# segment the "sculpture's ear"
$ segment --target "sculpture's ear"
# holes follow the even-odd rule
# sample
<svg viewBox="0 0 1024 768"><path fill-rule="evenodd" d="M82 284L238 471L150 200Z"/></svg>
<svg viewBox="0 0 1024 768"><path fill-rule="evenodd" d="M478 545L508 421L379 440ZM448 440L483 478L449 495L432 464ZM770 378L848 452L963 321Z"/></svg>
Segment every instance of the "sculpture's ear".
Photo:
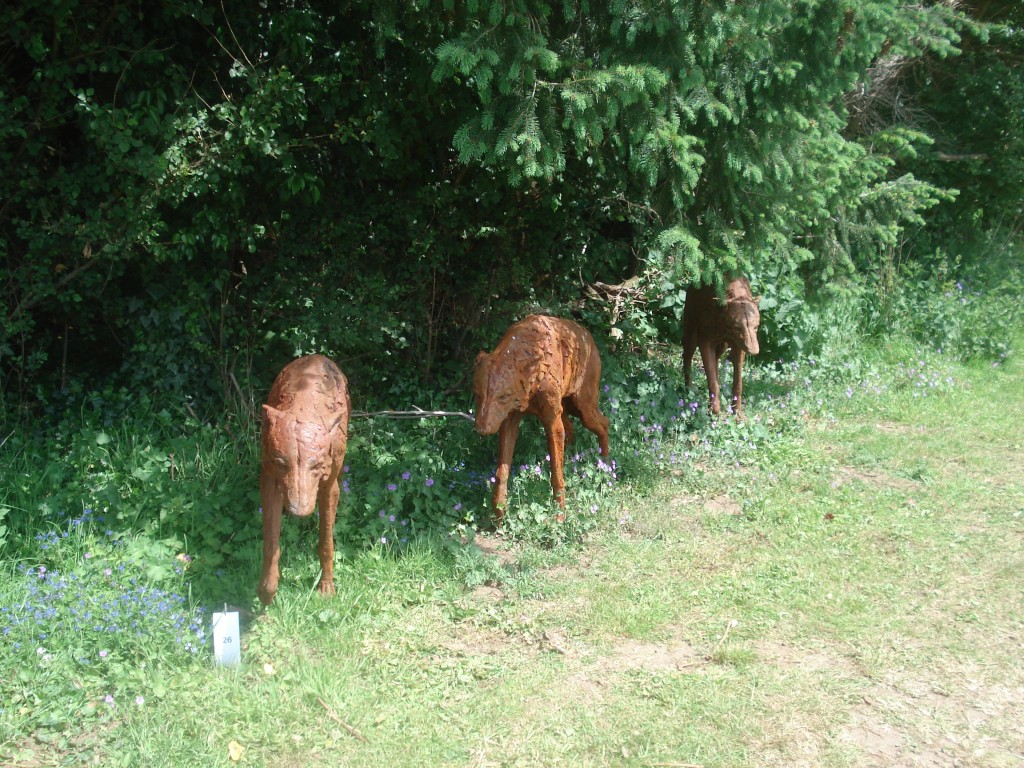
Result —
<svg viewBox="0 0 1024 768"><path fill-rule="evenodd" d="M487 399L488 381L491 377L492 355L485 352L480 352L477 356L475 360L472 376L472 392L479 408L481 403Z"/></svg>
<svg viewBox="0 0 1024 768"><path fill-rule="evenodd" d="M759 301L760 303L761 296L757 296L752 298L755 305L759 305Z"/></svg>
<svg viewBox="0 0 1024 768"><path fill-rule="evenodd" d="M276 418L280 413L266 404L262 404L262 422L264 427L269 426Z"/></svg>

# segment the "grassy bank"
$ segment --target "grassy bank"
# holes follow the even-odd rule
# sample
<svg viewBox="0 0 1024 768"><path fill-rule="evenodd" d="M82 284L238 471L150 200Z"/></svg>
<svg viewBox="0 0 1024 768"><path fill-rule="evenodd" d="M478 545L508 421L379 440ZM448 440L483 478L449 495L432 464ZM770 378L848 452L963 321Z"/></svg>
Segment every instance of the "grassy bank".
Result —
<svg viewBox="0 0 1024 768"><path fill-rule="evenodd" d="M764 368L752 378L748 423L710 422L653 376L644 390L607 394L617 405L617 479L577 485L586 502L602 488L601 509L560 538L521 525L517 536L480 535L468 545L416 538L403 548L352 544L337 565L338 596L326 601L309 592L316 574L312 532L293 525L281 596L265 614L243 602L244 663L238 671L220 670L176 637L198 615L169 601L141 617L154 636L104 647L90 625L77 629L81 655L68 661L42 637L27 662L5 645L0 757L4 764L31 766L95 759L106 765L595 765L676 766L1019 765L1024 758L1021 582L1024 523L1024 394L1018 357L999 367L959 365L892 346L874 359L822 371L813 366ZM123 535L88 520L52 530L64 561L50 567L69 580L57 610L70 611L72 578L113 578L123 550L161 539ZM3 579L8 606L26 576L57 591L27 556ZM252 588L255 560L225 562L222 580ZM45 697L71 697L79 689L94 691L91 712L62 708ZM521 507L532 515L542 506L531 489L531 466L521 473ZM188 596L189 563L163 577L170 593ZM94 591L77 597L100 611L105 599Z"/></svg>

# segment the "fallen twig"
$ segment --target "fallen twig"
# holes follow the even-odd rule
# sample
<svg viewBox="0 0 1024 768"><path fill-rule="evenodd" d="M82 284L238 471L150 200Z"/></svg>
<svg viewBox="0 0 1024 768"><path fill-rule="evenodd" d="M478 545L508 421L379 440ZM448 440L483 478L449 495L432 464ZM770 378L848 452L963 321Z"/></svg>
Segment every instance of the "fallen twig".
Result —
<svg viewBox="0 0 1024 768"><path fill-rule="evenodd" d="M711 653L712 658L715 655L724 643L728 636L732 627L737 624L736 620L731 620L726 624L726 629Z"/></svg>
<svg viewBox="0 0 1024 768"><path fill-rule="evenodd" d="M351 413L351 417L366 417L383 416L389 418L413 418L436 417L460 417L473 421L474 417L470 414L462 412L438 411L427 411L414 406L414 410L405 411L391 410L385 410L373 412L355 411Z"/></svg>
<svg viewBox="0 0 1024 768"><path fill-rule="evenodd" d="M369 743L368 739L364 736L358 730L341 720L324 701L319 695L317 698L329 717L344 728L347 732L360 741L365 743Z"/></svg>

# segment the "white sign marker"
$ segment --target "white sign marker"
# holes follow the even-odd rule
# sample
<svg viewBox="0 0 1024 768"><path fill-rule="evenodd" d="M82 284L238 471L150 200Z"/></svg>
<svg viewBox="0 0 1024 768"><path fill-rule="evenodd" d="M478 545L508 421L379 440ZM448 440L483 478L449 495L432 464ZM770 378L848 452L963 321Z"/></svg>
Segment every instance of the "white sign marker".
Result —
<svg viewBox="0 0 1024 768"><path fill-rule="evenodd" d="M218 665L232 667L239 666L241 659L239 617L238 612L225 612L221 613L215 612L212 616L212 623L215 660Z"/></svg>

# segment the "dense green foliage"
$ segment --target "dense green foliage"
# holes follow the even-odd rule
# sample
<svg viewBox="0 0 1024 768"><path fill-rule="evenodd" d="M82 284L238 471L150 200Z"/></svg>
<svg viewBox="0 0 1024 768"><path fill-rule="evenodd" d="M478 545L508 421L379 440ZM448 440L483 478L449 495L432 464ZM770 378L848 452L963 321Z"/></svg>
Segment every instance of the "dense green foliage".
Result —
<svg viewBox="0 0 1024 768"><path fill-rule="evenodd" d="M591 301L586 318L594 325L618 324L632 340L672 336L687 283L748 271L757 286L791 285L802 302L806 286L873 269L907 226L966 179L937 173L919 155L937 131L925 120L871 119L888 62L932 67L934 88L917 88L944 137L965 126L962 113L946 112L945 82L976 100L998 90L972 147L1001 140L1006 144L1004 209L1014 197L1019 120L998 123L1017 103L1007 52L1019 50L1016 17L992 36L946 4L796 2L728 3L467 3L431 2L165 3L155 12L143 4L22 0L0 10L0 161L17 171L0 180L0 241L4 298L0 318L0 384L6 412L52 403L56 392L83 393L105 380L191 402L203 415L229 401L257 399L281 364L298 351L333 354L352 379L357 400L406 406L415 393L464 387L467 360L528 307L566 311L595 279L611 284L639 275L642 290L612 317ZM951 63L966 32L973 81Z"/></svg>
<svg viewBox="0 0 1024 768"><path fill-rule="evenodd" d="M1021 224L1024 193L1024 80L1019 72L1024 55L1024 7L1015 2L980 2L975 12L987 24L985 36L968 35L963 39L963 54L939 63L927 58L903 67L896 83L912 95L901 116L927 129L935 141L922 156L919 170L940 185L958 190L957 200L936 210L929 220L929 233L938 246L947 246L951 240L959 247L982 249L988 258L1016 234Z"/></svg>

